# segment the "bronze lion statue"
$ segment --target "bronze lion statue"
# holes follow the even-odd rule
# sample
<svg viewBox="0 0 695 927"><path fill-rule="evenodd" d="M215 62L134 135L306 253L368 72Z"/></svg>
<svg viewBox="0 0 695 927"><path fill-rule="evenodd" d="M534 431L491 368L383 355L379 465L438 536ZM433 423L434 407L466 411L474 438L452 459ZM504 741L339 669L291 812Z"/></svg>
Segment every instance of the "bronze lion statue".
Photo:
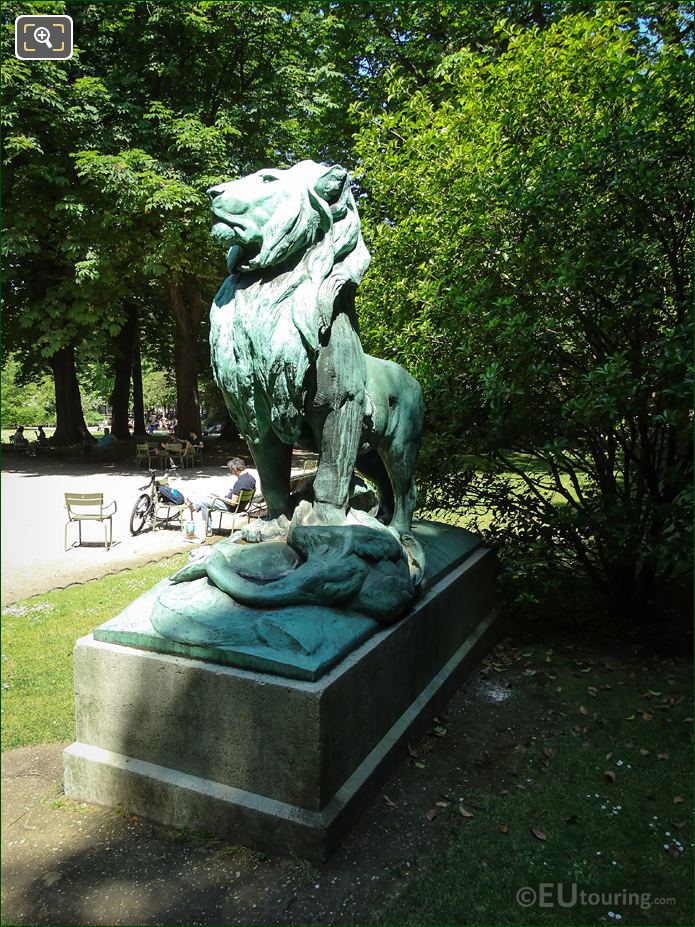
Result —
<svg viewBox="0 0 695 927"><path fill-rule="evenodd" d="M339 525L345 522L350 482L355 467L375 483L381 496L383 518L399 536L410 532L416 497L414 474L423 424L423 406L420 385L400 365L365 355L359 338L354 295L369 263L347 170L304 161L286 170L263 169L244 178L210 188L214 238L229 244L228 265L230 273L216 295L211 312L210 340L213 370L230 413L252 453L271 518L291 514L290 475L292 448L295 444L318 451L319 461L314 483L313 524Z"/></svg>

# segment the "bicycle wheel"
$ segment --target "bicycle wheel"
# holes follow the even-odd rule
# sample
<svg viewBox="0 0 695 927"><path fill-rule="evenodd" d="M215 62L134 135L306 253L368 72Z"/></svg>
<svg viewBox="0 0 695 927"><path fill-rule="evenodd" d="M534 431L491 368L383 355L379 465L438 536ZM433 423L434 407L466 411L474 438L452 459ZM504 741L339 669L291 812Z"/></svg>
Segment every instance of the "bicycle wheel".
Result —
<svg viewBox="0 0 695 927"><path fill-rule="evenodd" d="M151 503L152 505L150 496L146 494L142 494L137 500L133 508L130 519L130 530L132 535L138 535L144 528L150 515Z"/></svg>

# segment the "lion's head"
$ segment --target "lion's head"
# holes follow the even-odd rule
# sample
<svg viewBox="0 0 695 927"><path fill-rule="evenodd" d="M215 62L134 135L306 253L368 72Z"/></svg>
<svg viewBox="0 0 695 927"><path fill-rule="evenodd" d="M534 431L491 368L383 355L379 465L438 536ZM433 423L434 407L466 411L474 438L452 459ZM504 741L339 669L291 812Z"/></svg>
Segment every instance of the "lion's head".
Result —
<svg viewBox="0 0 695 927"><path fill-rule="evenodd" d="M322 335L330 327L336 308L354 313L354 291L370 263L347 171L339 166L327 167L308 160L285 170L268 169L210 189L213 217L213 237L229 245L228 263L230 274L219 289L211 310L210 342L213 369L231 415L242 433L251 443L261 440L270 428L286 443L294 443L300 432L307 371L315 360Z"/></svg>
<svg viewBox="0 0 695 927"><path fill-rule="evenodd" d="M243 178L211 188L208 193L212 201L213 237L230 245L228 263L230 272L244 273L278 266L299 252L305 252L317 243L329 243L330 258L334 264L349 255L354 255L353 282L359 283L370 259L361 238L360 225L347 171L339 166L329 167L307 160L285 170L264 169Z"/></svg>

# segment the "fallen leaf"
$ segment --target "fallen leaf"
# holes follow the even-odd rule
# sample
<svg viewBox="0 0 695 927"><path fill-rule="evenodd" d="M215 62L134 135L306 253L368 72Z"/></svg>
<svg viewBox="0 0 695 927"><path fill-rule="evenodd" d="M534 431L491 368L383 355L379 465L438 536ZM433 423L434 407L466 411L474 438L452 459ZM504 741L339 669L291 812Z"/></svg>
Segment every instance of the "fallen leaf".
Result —
<svg viewBox="0 0 695 927"><path fill-rule="evenodd" d="M650 689L651 690L648 690L651 695L655 697L659 697L663 694L659 691L655 691Z"/></svg>
<svg viewBox="0 0 695 927"><path fill-rule="evenodd" d="M596 687L592 686L589 686L587 691L590 696L595 697L597 696L597 691Z"/></svg>
<svg viewBox="0 0 695 927"><path fill-rule="evenodd" d="M542 752L543 752L544 756L549 758L552 757L553 753L552 749L545 747Z"/></svg>
<svg viewBox="0 0 695 927"><path fill-rule="evenodd" d="M682 795L678 795L674 797L673 802L675 804L680 804L684 802L685 800L683 796Z"/></svg>
<svg viewBox="0 0 695 927"><path fill-rule="evenodd" d="M501 789L499 793L501 795L505 795L509 793L509 789L503 788L505 789Z"/></svg>
<svg viewBox="0 0 695 927"><path fill-rule="evenodd" d="M639 752L641 756L648 756L650 753L650 751L646 749L642 748Z"/></svg>
<svg viewBox="0 0 695 927"><path fill-rule="evenodd" d="M589 710L583 705L581 705L579 709L580 715L581 713L584 717L589 715Z"/></svg>
<svg viewBox="0 0 695 927"><path fill-rule="evenodd" d="M427 732L428 734L433 736L440 737L445 737L447 732L445 728L440 726L436 726L433 730Z"/></svg>
<svg viewBox="0 0 695 927"><path fill-rule="evenodd" d="M626 717L625 720L634 720L636 716L633 714L631 715Z"/></svg>
<svg viewBox="0 0 695 927"><path fill-rule="evenodd" d="M614 753L610 752L606 754L605 759L606 760L608 761L609 760L612 758L613 754Z"/></svg>
<svg viewBox="0 0 695 927"><path fill-rule="evenodd" d="M418 751L409 743L408 742L407 749L408 753L410 757L415 758L418 756Z"/></svg>
<svg viewBox="0 0 695 927"><path fill-rule="evenodd" d="M421 762L414 762L414 764L413 765L418 768L423 769L425 768L425 764Z"/></svg>
<svg viewBox="0 0 695 927"><path fill-rule="evenodd" d="M437 801L435 806L442 808L448 808L451 803L448 801Z"/></svg>
<svg viewBox="0 0 695 927"><path fill-rule="evenodd" d="M463 805L459 805L457 810L460 815L465 818L471 818L475 816L474 812L467 810Z"/></svg>
<svg viewBox="0 0 695 927"><path fill-rule="evenodd" d="M509 828L507 824L501 824L499 827L499 831L502 833L506 834L507 833Z"/></svg>
<svg viewBox="0 0 695 927"><path fill-rule="evenodd" d="M385 794L383 795L385 802L389 807L393 808L398 807L398 803L391 800L389 796Z"/></svg>
<svg viewBox="0 0 695 927"><path fill-rule="evenodd" d="M435 809L431 809L427 811L426 816L427 820L430 822L434 821L434 820L438 815L438 811Z"/></svg>
<svg viewBox="0 0 695 927"><path fill-rule="evenodd" d="M660 753L657 755L659 760L669 760L669 753L667 752L662 752L664 753Z"/></svg>
<svg viewBox="0 0 695 927"><path fill-rule="evenodd" d="M641 715L642 719L645 721L649 721L653 720L654 716L653 714L649 712L643 711Z"/></svg>
<svg viewBox="0 0 695 927"><path fill-rule="evenodd" d="M604 774L605 778L612 782L613 784L616 780L616 773L610 770L606 770Z"/></svg>
<svg viewBox="0 0 695 927"><path fill-rule="evenodd" d="M531 832L538 840L543 841L547 841L547 834L539 828L535 827L531 827Z"/></svg>

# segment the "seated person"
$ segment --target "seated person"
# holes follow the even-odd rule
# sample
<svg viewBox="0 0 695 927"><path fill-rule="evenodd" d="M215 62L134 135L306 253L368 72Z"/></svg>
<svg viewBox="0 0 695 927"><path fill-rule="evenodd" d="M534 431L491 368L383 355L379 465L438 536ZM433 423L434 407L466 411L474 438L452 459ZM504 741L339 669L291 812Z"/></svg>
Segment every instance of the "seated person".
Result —
<svg viewBox="0 0 695 927"><path fill-rule="evenodd" d="M45 433L43 426L38 426L37 431L37 443L40 447L44 447L48 446L48 439Z"/></svg>
<svg viewBox="0 0 695 927"><path fill-rule="evenodd" d="M97 440L96 447L99 451L100 450L107 448L111 445L117 442L117 440L108 427L105 427L103 437Z"/></svg>
<svg viewBox="0 0 695 927"><path fill-rule="evenodd" d="M16 449L26 449L30 443L24 435L24 426L18 426L15 433L12 435L11 440Z"/></svg>
<svg viewBox="0 0 695 927"><path fill-rule="evenodd" d="M182 444L184 455L193 455L196 450L202 451L204 447L202 440L198 437L196 432L190 431L186 437L179 439Z"/></svg>
<svg viewBox="0 0 695 927"><path fill-rule="evenodd" d="M256 488L256 481L252 473L246 469L245 462L240 458L233 458L226 463L231 476L235 477L235 481L224 498L214 493L209 494L194 504L190 499L186 499L192 518L194 510L202 512L203 519L207 529L210 510L229 511L236 511L239 500L239 495L242 491Z"/></svg>

